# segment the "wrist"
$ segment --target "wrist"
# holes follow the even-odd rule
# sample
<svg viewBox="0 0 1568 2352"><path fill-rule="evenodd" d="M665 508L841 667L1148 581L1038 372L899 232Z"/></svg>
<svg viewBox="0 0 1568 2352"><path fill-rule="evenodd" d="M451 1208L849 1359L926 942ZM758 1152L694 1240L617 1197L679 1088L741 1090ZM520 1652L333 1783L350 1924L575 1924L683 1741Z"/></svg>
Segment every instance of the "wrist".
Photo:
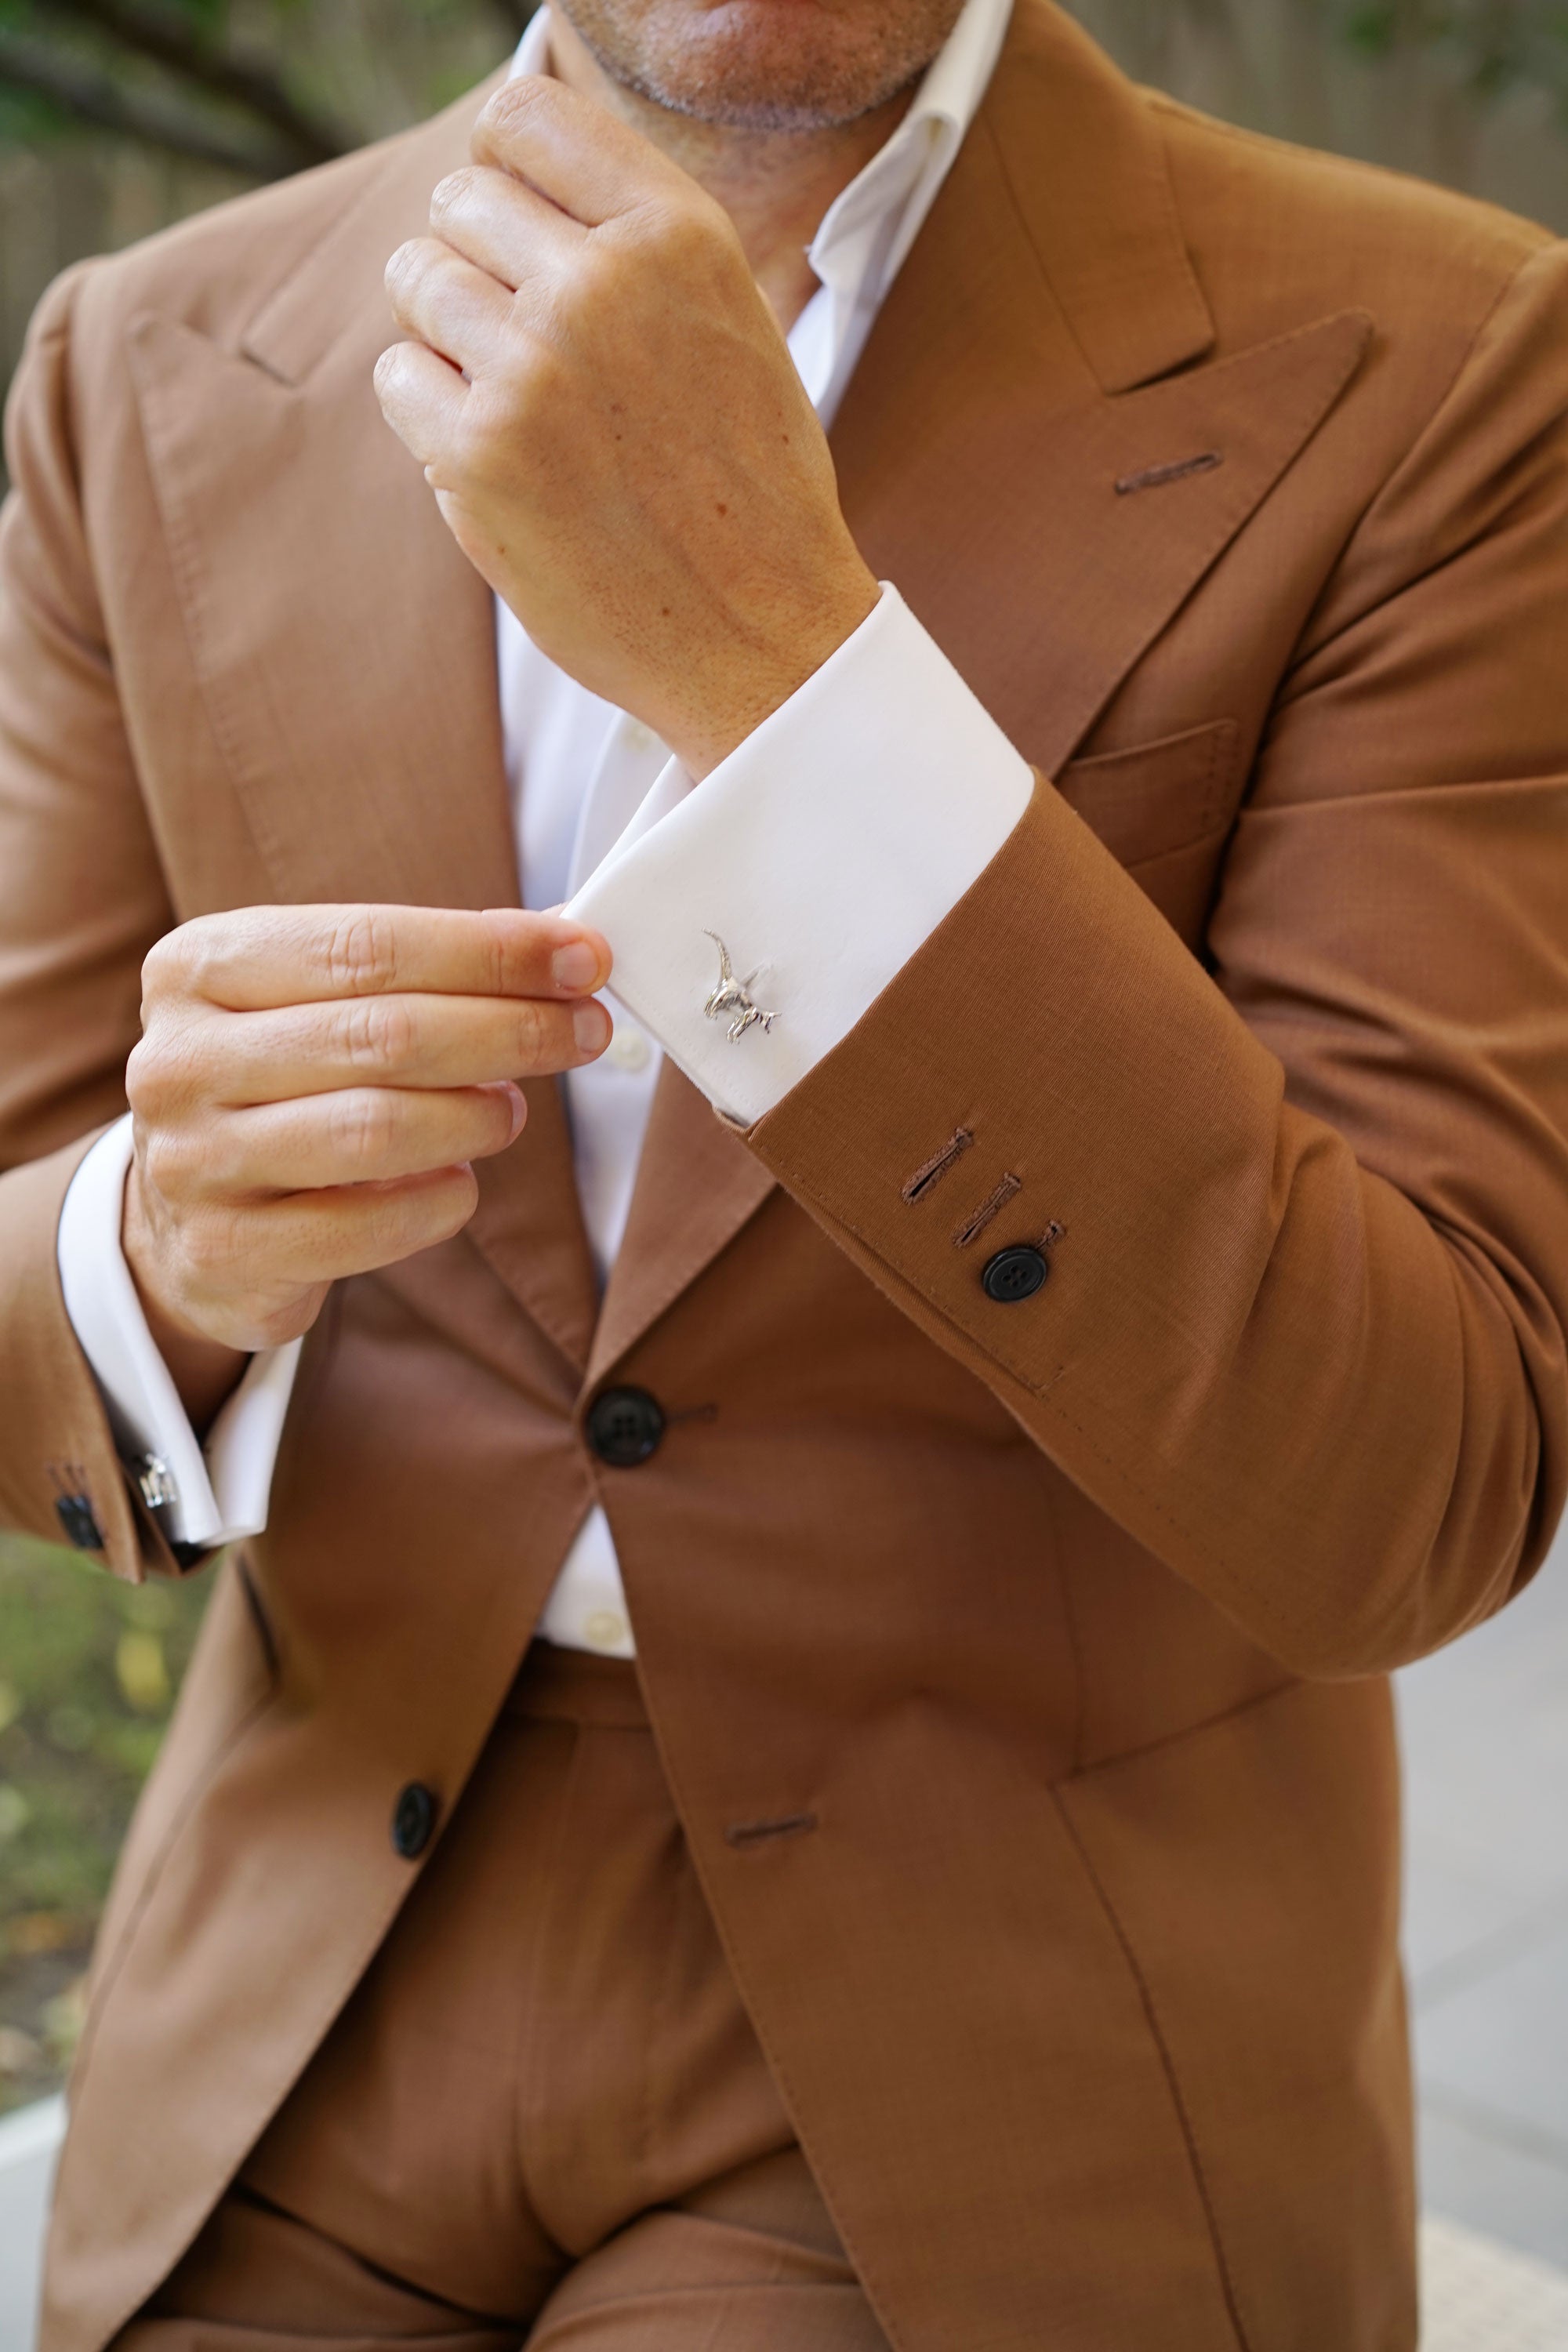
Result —
<svg viewBox="0 0 1568 2352"><path fill-rule="evenodd" d="M663 738L694 780L700 782L800 688L862 625L879 602L879 583L857 554L838 577L819 588L805 609L774 618L766 629L752 635L717 674L704 681L700 704L681 714Z"/></svg>
<svg viewBox="0 0 1568 2352"><path fill-rule="evenodd" d="M247 1353L209 1338L169 1304L159 1276L156 1251L134 1160L126 1180L121 1237L122 1253L152 1339L170 1374L193 1429L201 1437L242 1378L249 1360Z"/></svg>

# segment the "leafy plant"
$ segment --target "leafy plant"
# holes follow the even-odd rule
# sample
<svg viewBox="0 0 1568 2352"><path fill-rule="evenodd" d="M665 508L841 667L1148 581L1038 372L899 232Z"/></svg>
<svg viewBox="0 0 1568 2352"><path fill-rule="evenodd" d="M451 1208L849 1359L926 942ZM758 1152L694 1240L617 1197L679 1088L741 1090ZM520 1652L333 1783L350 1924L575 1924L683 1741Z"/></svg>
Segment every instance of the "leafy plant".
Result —
<svg viewBox="0 0 1568 2352"><path fill-rule="evenodd" d="M376 128L328 101L310 61L321 44L300 37L331 31L331 20L352 13L342 0L253 0L242 8L230 0L0 0L0 137L33 144L68 127L91 126L255 180L268 180L345 152ZM533 0L404 0L398 14L416 28L476 18L515 37L531 11ZM411 111L446 93L414 92Z"/></svg>
<svg viewBox="0 0 1568 2352"><path fill-rule="evenodd" d="M1479 97L1492 98L1521 85L1546 88L1568 110L1568 0L1328 0L1329 14L1350 45L1370 58L1384 58L1402 48L1424 48L1443 53Z"/></svg>
<svg viewBox="0 0 1568 2352"><path fill-rule="evenodd" d="M81 1984L100 1907L134 1798L157 1750L206 1600L209 1578L128 1587L68 1554L0 1537L0 2110L50 2088L67 2063L79 2021Z"/></svg>

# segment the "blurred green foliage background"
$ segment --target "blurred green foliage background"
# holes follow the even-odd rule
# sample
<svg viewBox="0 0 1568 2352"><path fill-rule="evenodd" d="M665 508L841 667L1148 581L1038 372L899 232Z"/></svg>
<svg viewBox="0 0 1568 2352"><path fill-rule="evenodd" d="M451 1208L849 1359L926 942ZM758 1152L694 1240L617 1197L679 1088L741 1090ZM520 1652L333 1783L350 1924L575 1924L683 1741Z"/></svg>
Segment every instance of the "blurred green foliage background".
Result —
<svg viewBox="0 0 1568 2352"><path fill-rule="evenodd" d="M135 138L154 148L263 180L325 160L456 95L517 38L532 0L400 0L388 8L350 0L312 5L312 0L0 0L0 133L31 142L82 126Z"/></svg>
<svg viewBox="0 0 1568 2352"><path fill-rule="evenodd" d="M9 377L31 311L50 278L81 254L118 247L191 212L405 126L441 106L491 72L516 41L534 0L0 0L0 384Z"/></svg>
<svg viewBox="0 0 1568 2352"><path fill-rule="evenodd" d="M0 2112L53 2087L68 2058L79 2026L82 1982L99 1909L133 1801L155 1754L205 1602L208 1577L127 1587L70 1553L0 1536Z"/></svg>
<svg viewBox="0 0 1568 2352"><path fill-rule="evenodd" d="M33 304L55 272L84 253L115 247L247 186L288 173L416 120L492 71L519 35L534 0L0 0L0 382L9 375ZM1416 171L1505 203L1568 231L1568 0L1068 0L1129 70L1215 112L1266 131ZM189 1655L211 1577L129 1590L69 1555L0 1538L0 2109L41 2094L58 2081L79 2024L82 1975L113 1857Z"/></svg>

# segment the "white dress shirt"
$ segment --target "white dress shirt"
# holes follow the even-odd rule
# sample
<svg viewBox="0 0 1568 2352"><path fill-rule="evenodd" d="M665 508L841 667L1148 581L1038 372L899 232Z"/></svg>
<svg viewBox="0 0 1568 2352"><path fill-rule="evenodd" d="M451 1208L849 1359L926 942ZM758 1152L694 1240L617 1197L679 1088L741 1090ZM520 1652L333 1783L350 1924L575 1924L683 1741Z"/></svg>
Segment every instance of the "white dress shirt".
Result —
<svg viewBox="0 0 1568 2352"><path fill-rule="evenodd" d="M600 1060L564 1077L579 1199L601 1278L620 1245L663 1052L722 1110L750 1122L772 1107L845 1034L977 877L1022 814L1033 782L1027 768L888 583L873 613L818 671L697 788L647 729L583 689L538 651L505 604L496 607L500 706L524 906L567 908L603 931L615 953L614 1039ZM121 1248L120 1229L132 1135L123 1118L84 1158L62 1210L58 1253L68 1314L105 1395L122 1452L184 1542L212 1547L260 1530L301 1343L257 1354L202 1446L148 1331ZM828 425L891 280L918 233L984 94L1003 40L1011 0L970 0L896 131L828 210L807 255L820 285L789 334L789 349L820 418ZM561 1644L632 1655L630 1623L609 1525L598 1506L584 1519L541 1618L539 1633ZM704 1015L719 964L716 932L770 1021L730 1037L731 1022ZM549 71L549 14L542 7L522 37L512 71Z"/></svg>

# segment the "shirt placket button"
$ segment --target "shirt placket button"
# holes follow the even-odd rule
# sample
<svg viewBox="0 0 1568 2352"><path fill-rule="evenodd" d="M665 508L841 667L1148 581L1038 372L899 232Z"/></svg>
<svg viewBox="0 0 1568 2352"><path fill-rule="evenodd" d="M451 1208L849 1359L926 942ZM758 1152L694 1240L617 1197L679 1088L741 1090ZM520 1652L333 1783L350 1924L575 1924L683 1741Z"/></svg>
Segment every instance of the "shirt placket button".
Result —
<svg viewBox="0 0 1568 2352"><path fill-rule="evenodd" d="M611 1042L603 1057L605 1066L628 1074L636 1074L646 1068L651 1057L650 1043L645 1033L634 1024L625 1022L616 1024Z"/></svg>

